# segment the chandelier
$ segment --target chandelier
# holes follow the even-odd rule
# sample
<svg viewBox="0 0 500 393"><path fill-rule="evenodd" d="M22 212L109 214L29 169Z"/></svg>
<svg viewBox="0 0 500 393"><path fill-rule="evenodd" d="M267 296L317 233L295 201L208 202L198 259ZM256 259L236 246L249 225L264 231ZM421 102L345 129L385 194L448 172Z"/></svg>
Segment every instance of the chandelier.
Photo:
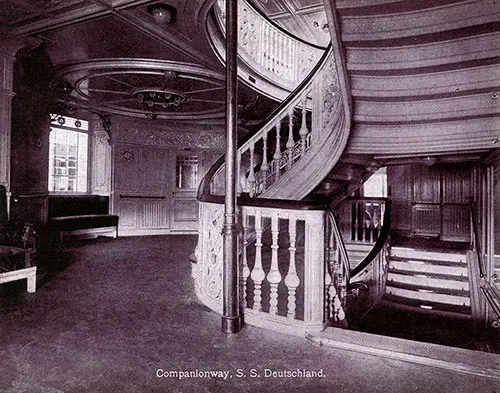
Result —
<svg viewBox="0 0 500 393"><path fill-rule="evenodd" d="M150 88L144 89L137 90L132 93L132 97L136 99L139 104L144 105L150 109L152 109L156 106L160 106L166 109L178 107L178 106L187 101L187 99L184 95L179 92L172 89Z"/></svg>

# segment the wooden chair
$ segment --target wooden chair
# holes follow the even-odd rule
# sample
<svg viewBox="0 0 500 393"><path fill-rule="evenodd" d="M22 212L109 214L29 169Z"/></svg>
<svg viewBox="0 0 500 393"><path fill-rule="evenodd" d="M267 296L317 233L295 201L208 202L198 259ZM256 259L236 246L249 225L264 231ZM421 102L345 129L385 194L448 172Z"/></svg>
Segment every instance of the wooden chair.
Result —
<svg viewBox="0 0 500 393"><path fill-rule="evenodd" d="M2 205L6 202L5 193L5 188L1 185L0 190L0 237L1 241L0 248L0 284L23 279L27 279L27 291L31 293L36 292L36 269L33 258L36 251L35 232L33 225L29 224L25 224L22 231L9 230L9 224L6 219L6 214L1 213L6 211Z"/></svg>

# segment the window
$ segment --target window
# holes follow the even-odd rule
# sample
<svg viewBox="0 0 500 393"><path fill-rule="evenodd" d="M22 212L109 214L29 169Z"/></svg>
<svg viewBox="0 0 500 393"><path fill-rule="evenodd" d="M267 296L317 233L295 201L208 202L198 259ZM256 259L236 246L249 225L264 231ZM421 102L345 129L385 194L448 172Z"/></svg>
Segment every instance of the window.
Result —
<svg viewBox="0 0 500 393"><path fill-rule="evenodd" d="M51 115L51 126L49 148L49 183L48 188L49 192L87 192L88 162L88 122L86 121L59 115Z"/></svg>
<svg viewBox="0 0 500 393"><path fill-rule="evenodd" d="M192 189L198 187L198 156L190 156L177 156L176 163L176 187L179 189Z"/></svg>
<svg viewBox="0 0 500 393"><path fill-rule="evenodd" d="M363 196L368 197L387 197L387 172L386 167L382 167L371 176L363 185Z"/></svg>

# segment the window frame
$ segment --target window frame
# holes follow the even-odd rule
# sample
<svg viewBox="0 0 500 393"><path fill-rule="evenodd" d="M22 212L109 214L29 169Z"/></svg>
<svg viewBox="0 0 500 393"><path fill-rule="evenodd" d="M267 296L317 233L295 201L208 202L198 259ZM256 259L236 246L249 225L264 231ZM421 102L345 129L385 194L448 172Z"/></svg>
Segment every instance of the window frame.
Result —
<svg viewBox="0 0 500 393"><path fill-rule="evenodd" d="M74 118L69 116L58 114L50 114L49 146L47 190L49 195L86 195L90 194L91 182L91 141L90 124L87 120L79 118ZM87 135L86 168L86 172L85 191L68 191L56 190L50 191L51 184L50 180L54 178L53 172L55 168L54 166L55 154L51 155L51 148L50 135L56 130L68 131L76 133L81 133ZM73 127L66 125L66 120L69 119L71 124L75 124L79 122L83 123L81 128L75 126ZM79 156L78 151L75 155ZM78 173L76 178L78 180Z"/></svg>

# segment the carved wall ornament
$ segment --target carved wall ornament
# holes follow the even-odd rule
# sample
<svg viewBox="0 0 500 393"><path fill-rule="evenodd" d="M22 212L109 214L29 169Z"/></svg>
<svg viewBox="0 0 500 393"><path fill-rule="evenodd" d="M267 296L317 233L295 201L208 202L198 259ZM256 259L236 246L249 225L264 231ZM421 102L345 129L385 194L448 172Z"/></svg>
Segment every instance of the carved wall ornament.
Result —
<svg viewBox="0 0 500 393"><path fill-rule="evenodd" d="M223 253L223 239L222 234L223 220L223 211L218 207L210 209L209 215L211 219L208 224L208 230L206 236L206 248L208 265L206 268L206 284L207 294L214 299L220 299L222 291L222 275Z"/></svg>
<svg viewBox="0 0 500 393"><path fill-rule="evenodd" d="M322 93L323 101L323 111L322 115L323 119L323 129L332 129L334 123L338 113L334 108L342 97L338 93L339 87L339 83L335 65L334 56L331 54L323 71L323 89Z"/></svg>
<svg viewBox="0 0 500 393"><path fill-rule="evenodd" d="M94 133L96 145L107 145L110 143L110 139L108 134L106 133Z"/></svg>
<svg viewBox="0 0 500 393"><path fill-rule="evenodd" d="M123 150L121 154L123 161L131 163L134 161L135 157L133 151L129 150Z"/></svg>
<svg viewBox="0 0 500 393"><path fill-rule="evenodd" d="M123 128L115 130L114 140L117 142L167 147L187 147L210 148L223 148L225 143L225 138L223 134L217 133L212 133L178 132L163 130L146 130L135 128Z"/></svg>

